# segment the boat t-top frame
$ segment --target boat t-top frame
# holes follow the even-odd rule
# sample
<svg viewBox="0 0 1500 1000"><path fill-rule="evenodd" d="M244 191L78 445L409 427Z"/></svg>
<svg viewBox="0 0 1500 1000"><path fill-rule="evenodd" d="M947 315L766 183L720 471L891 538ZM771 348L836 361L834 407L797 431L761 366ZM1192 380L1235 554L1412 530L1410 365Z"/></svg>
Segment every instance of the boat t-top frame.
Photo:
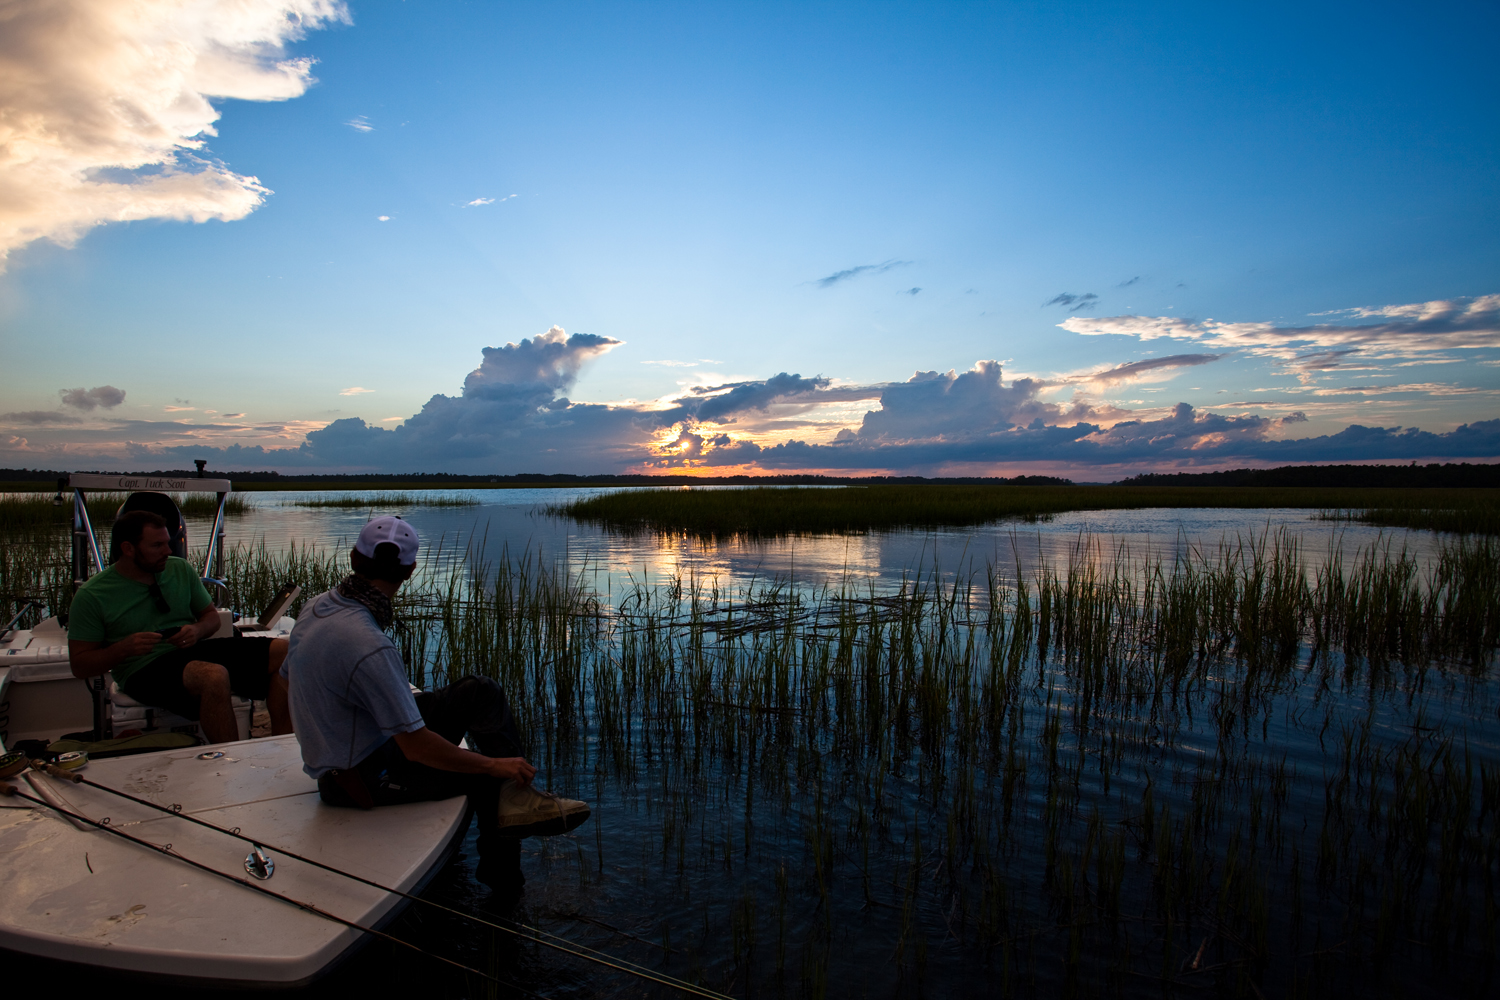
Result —
<svg viewBox="0 0 1500 1000"><path fill-rule="evenodd" d="M72 576L74 592L95 572L102 571L106 566L86 505L85 491L138 492L212 492L217 494L217 503L207 551L200 575L206 583L227 591L223 578L223 559L226 498L233 488L230 480L222 479L91 474L75 473L67 477L65 486L73 491L72 542Z"/></svg>

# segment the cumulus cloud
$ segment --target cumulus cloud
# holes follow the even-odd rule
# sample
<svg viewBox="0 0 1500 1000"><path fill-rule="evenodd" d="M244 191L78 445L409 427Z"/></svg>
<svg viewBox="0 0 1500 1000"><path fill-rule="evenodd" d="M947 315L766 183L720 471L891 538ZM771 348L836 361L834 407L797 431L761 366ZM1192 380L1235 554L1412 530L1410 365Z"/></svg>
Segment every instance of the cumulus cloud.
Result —
<svg viewBox="0 0 1500 1000"><path fill-rule="evenodd" d="M884 273L896 268L909 265L910 261L891 259L878 264L860 265L838 271L819 279L815 282L819 287L826 288L862 275L870 275Z"/></svg>
<svg viewBox="0 0 1500 1000"><path fill-rule="evenodd" d="M1134 362L1060 382L1024 377L1006 380L1000 362L982 359L966 371L917 371L902 382L845 385L828 376L782 373L766 378L690 387L675 399L645 404L607 405L569 400L583 365L620 345L619 340L553 328L536 337L485 349L457 395L435 394L410 418L242 425L189 421L104 420L100 426L50 429L39 418L23 444L0 445L0 461L31 464L52 460L73 465L93 444L115 456L91 464L168 465L205 457L228 467L354 471L561 472L590 473L675 468L1002 474L1031 462L1057 468L1221 467L1228 463L1485 458L1500 456L1500 420L1479 420L1442 433L1399 427L1349 426L1335 432L1296 438L1322 401L1279 416L1197 409L1187 403L1133 412L1088 397L1086 387L1212 362L1218 355L1186 354ZM1071 380L1073 399L1054 402L1047 394ZM1440 384L1398 384L1399 391L1438 392Z"/></svg>
<svg viewBox="0 0 1500 1000"><path fill-rule="evenodd" d="M62 405L85 411L92 411L100 407L111 409L123 403L126 394L124 390L108 385L86 389L81 387L59 390Z"/></svg>
<svg viewBox="0 0 1500 1000"><path fill-rule="evenodd" d="M1225 349L1240 349L1254 355L1277 358L1296 364L1302 358L1317 363L1335 362L1353 352L1378 352L1389 357L1404 357L1438 351L1500 347L1500 294L1400 305L1358 308L1342 311L1352 319L1382 319L1378 323L1324 324L1301 326L1279 326L1266 322L1225 323L1211 319L1199 321L1176 317L1119 316L1094 318L1070 317L1058 326L1082 335L1122 335L1144 340L1170 338L1196 341Z"/></svg>
<svg viewBox="0 0 1500 1000"><path fill-rule="evenodd" d="M310 57L287 57L284 46L313 28L349 17L340 0L134 0L52 0L44 3L7 0L0 7L0 249L0 269L11 252L42 238L68 247L90 229L108 222L161 218L198 222L241 219L261 204L270 192L256 177L239 174L201 154L220 114L209 98L278 101L300 96L312 82Z"/></svg>
<svg viewBox="0 0 1500 1000"><path fill-rule="evenodd" d="M831 379L821 376L808 377L782 372L768 379L704 386L693 386L673 407L656 412L658 419L671 423L682 421L733 423L743 414L768 412L772 407L802 411L827 404L875 399L884 390L884 385L835 385Z"/></svg>
<svg viewBox="0 0 1500 1000"><path fill-rule="evenodd" d="M554 326L541 335L497 348L483 348L481 365L467 376L464 385L464 394L488 399L517 394L531 395L537 387L550 393L564 392L571 388L583 364L621 344L617 339L578 332L570 336L559 326Z"/></svg>

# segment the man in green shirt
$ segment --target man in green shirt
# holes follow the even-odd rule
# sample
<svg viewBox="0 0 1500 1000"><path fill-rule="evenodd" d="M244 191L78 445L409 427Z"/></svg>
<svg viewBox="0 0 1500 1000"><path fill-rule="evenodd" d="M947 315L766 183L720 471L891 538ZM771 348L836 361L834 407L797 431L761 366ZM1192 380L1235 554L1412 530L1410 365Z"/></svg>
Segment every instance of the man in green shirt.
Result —
<svg viewBox="0 0 1500 1000"><path fill-rule="evenodd" d="M183 559L171 555L171 539L165 520L153 513L133 510L117 520L114 531L122 553L117 561L85 582L73 598L68 623L70 666L75 677L89 678L111 671L117 685L133 699L199 721L210 743L238 740L230 694L267 702L274 734L292 733L286 682L278 673L288 647L285 639L253 638L209 639L219 628L218 612L196 571Z"/></svg>

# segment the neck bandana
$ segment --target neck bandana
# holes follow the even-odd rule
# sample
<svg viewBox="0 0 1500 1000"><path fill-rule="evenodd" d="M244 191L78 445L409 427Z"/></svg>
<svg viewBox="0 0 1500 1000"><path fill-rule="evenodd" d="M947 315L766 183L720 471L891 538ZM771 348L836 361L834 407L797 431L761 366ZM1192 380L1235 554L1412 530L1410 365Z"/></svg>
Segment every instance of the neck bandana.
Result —
<svg viewBox="0 0 1500 1000"><path fill-rule="evenodd" d="M372 614L379 628L383 631L389 628L393 620L394 614L391 599L375 588L371 582L355 574L350 574L338 587L338 591L341 596L356 601L366 607Z"/></svg>

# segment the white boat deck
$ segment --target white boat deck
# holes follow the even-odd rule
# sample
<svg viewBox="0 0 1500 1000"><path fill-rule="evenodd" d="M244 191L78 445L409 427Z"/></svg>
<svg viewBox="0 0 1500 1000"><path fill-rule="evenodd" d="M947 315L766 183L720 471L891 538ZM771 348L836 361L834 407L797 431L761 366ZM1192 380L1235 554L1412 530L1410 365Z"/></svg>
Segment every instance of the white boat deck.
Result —
<svg viewBox="0 0 1500 1000"><path fill-rule="evenodd" d="M16 798L3 798L0 809L0 947L50 958L152 974L261 986L294 985L315 978L363 934L110 834L72 823L54 812ZM363 811L325 806L303 770L296 737L287 736L94 761L82 776L184 812L403 891L415 892L453 844L467 814L464 797ZM157 844L171 843L173 850L224 873L245 877L246 843L104 792L28 771L17 787ZM268 850L276 871L262 886L368 927L378 925L398 910L399 898ZM200 760L204 750L223 752L222 759Z"/></svg>

